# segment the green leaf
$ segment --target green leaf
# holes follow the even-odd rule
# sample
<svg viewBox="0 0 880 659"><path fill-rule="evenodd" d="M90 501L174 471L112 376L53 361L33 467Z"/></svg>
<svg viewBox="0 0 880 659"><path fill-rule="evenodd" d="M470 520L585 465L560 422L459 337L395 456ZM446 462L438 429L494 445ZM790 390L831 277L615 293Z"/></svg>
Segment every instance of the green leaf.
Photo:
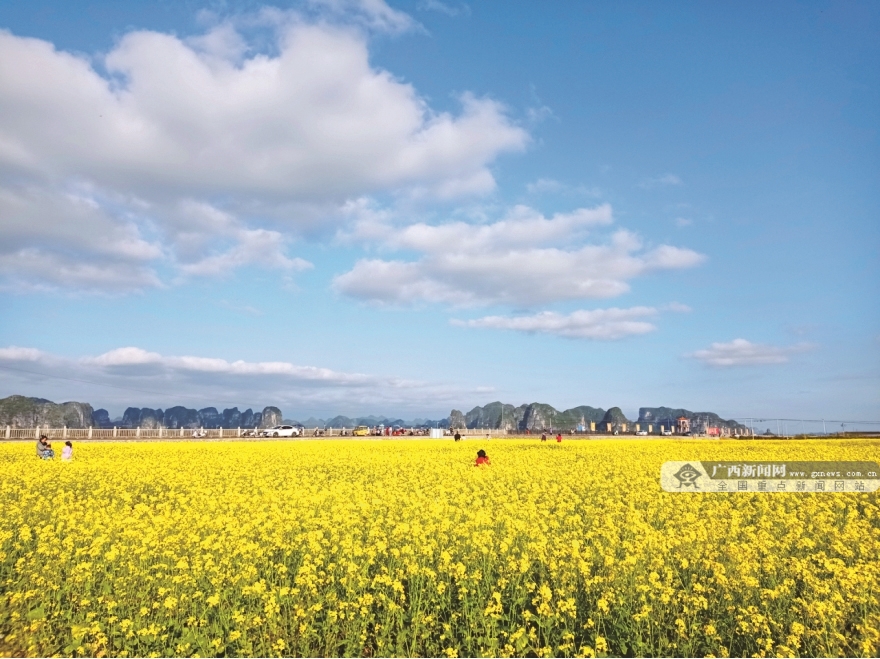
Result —
<svg viewBox="0 0 880 659"><path fill-rule="evenodd" d="M46 614L43 606L40 606L29 611L27 615L27 619L31 621L43 619L46 617Z"/></svg>
<svg viewBox="0 0 880 659"><path fill-rule="evenodd" d="M72 655L75 650L82 646L81 640L74 639L74 641L64 648L63 653L66 655Z"/></svg>

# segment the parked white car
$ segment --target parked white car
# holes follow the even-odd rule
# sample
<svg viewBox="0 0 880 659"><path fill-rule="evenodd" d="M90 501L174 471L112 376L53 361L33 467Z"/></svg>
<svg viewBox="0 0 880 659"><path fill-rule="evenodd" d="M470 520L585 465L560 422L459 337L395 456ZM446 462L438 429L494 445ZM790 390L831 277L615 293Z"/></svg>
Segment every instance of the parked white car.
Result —
<svg viewBox="0 0 880 659"><path fill-rule="evenodd" d="M648 434L648 432L643 430L636 432L637 437L638 436L647 436Z"/></svg>
<svg viewBox="0 0 880 659"><path fill-rule="evenodd" d="M672 431L668 430L663 430L662 433L663 436L672 436Z"/></svg>
<svg viewBox="0 0 880 659"><path fill-rule="evenodd" d="M302 432L302 429L296 426L288 425L278 425L271 428L266 429L260 432L260 435L264 437L288 437L301 436Z"/></svg>

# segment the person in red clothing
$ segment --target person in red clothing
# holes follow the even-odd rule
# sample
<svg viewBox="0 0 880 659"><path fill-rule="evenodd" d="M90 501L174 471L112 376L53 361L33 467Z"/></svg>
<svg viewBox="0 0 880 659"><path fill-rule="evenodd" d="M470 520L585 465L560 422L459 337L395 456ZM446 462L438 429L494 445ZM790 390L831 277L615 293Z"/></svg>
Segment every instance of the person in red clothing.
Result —
<svg viewBox="0 0 880 659"><path fill-rule="evenodd" d="M556 435L556 439L557 443L561 443L562 441L562 437L561 433L559 433Z"/></svg>
<svg viewBox="0 0 880 659"><path fill-rule="evenodd" d="M475 462L475 466L487 465L491 465L489 458L484 450L480 449L477 453L477 457Z"/></svg>

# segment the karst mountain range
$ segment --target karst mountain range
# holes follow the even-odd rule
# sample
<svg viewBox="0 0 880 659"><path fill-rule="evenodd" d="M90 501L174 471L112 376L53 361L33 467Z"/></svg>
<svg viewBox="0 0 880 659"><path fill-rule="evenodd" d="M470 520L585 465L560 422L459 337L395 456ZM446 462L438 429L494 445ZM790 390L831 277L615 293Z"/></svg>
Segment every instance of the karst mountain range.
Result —
<svg viewBox="0 0 880 659"><path fill-rule="evenodd" d="M0 426L33 427L40 426L78 428L209 428L264 428L284 423L301 424L308 428L315 427L351 428L360 425L374 426L431 427L471 429L501 429L509 432L522 431L539 431L544 429L575 430L580 426L589 429L591 421L600 429L624 430L633 423L672 425L678 417L685 417L692 423L710 426L725 426L732 429L745 427L733 420L725 420L711 412L694 412L681 408L657 407L641 407L637 419L629 420L618 406L606 410L586 405L560 411L548 404L534 403L516 406L497 402L475 407L466 413L453 409L448 418L435 420L418 418L409 420L376 416L354 417L340 416L324 419L310 417L300 421L285 418L277 406L267 406L257 413L249 408L241 412L236 406L219 411L214 407L196 409L177 406L165 408L128 407L122 416L112 419L106 409L94 409L89 403L75 402L55 403L46 399L14 395L0 400Z"/></svg>

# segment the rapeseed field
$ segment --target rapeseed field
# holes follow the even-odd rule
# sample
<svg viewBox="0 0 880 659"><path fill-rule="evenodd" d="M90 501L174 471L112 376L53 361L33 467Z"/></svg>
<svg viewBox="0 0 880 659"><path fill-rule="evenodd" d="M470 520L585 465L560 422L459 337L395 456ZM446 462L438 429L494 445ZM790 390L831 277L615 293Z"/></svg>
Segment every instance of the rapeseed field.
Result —
<svg viewBox="0 0 880 659"><path fill-rule="evenodd" d="M0 445L0 655L149 656L745 656L877 656L880 652L880 509L877 493L842 494L782 493L674 494L661 491L657 476L665 460L756 459L877 460L877 441L607 441L566 439L561 445L534 440L428 441L327 441L184 443L77 443L73 463L38 461L31 444ZM486 449L493 465L473 467L477 448Z"/></svg>

